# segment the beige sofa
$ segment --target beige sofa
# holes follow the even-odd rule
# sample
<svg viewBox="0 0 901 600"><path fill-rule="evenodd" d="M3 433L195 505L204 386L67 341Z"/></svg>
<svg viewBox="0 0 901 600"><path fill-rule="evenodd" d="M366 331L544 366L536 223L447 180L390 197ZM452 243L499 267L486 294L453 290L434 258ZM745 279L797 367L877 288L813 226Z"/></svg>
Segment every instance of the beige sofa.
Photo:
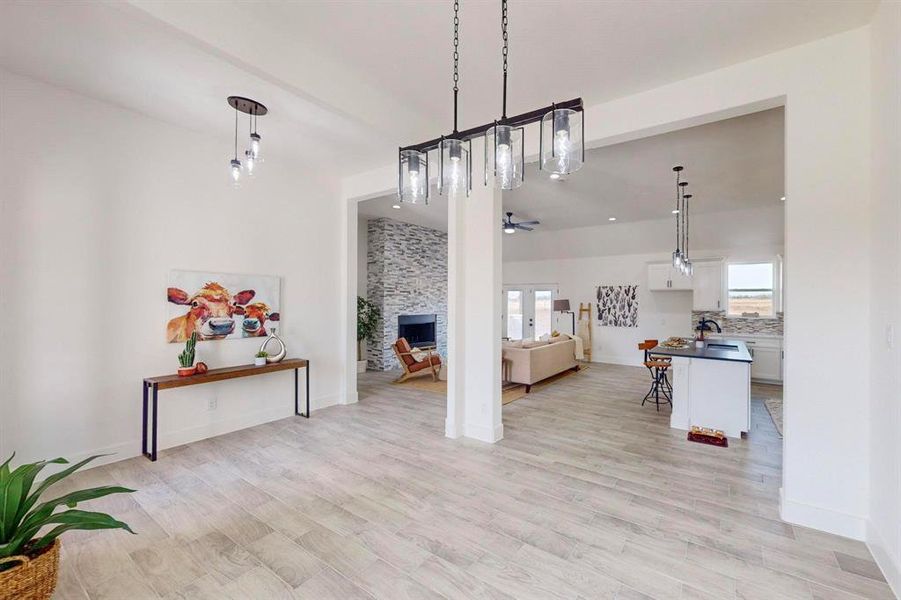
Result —
<svg viewBox="0 0 901 600"><path fill-rule="evenodd" d="M526 385L526 393L530 392L532 385L540 381L569 369L578 369L578 363L575 358L575 341L568 338L563 341L541 342L504 342L502 351L506 380Z"/></svg>

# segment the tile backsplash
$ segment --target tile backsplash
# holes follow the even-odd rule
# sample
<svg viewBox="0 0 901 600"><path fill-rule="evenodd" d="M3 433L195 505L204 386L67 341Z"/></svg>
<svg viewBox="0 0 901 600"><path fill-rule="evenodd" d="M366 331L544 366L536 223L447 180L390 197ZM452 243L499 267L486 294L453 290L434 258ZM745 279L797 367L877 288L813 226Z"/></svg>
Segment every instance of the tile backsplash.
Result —
<svg viewBox="0 0 901 600"><path fill-rule="evenodd" d="M724 333L743 335L751 335L758 334L783 336L783 314L778 312L776 318L727 317L724 311L692 311L692 328L696 327L698 322L703 318L714 320L720 325Z"/></svg>

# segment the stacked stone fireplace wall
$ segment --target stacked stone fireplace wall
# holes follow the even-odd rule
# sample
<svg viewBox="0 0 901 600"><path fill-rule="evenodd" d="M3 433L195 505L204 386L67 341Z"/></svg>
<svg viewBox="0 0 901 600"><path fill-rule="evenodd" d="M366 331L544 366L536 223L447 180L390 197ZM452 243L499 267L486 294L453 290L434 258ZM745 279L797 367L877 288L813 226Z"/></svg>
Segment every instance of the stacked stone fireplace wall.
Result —
<svg viewBox="0 0 901 600"><path fill-rule="evenodd" d="M392 347L397 338L398 316L405 314L437 314L437 348L442 357L447 357L447 234L437 230L383 218L370 220L368 224L367 273L367 298L381 308L382 317L374 340L367 344L367 368L382 371L399 368Z"/></svg>

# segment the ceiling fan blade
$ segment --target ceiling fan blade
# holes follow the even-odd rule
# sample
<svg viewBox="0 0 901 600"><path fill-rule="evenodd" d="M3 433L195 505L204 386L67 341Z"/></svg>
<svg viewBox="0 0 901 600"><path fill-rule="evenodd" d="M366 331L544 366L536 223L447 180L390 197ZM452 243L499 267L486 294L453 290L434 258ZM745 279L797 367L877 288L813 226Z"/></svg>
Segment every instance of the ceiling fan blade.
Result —
<svg viewBox="0 0 901 600"><path fill-rule="evenodd" d="M514 227L518 229L521 229L527 231L533 231L533 228L531 227L524 226L521 224L515 224Z"/></svg>
<svg viewBox="0 0 901 600"><path fill-rule="evenodd" d="M540 224L540 222L536 220L532 220L534 221L528 221L518 223L521 225L536 225Z"/></svg>

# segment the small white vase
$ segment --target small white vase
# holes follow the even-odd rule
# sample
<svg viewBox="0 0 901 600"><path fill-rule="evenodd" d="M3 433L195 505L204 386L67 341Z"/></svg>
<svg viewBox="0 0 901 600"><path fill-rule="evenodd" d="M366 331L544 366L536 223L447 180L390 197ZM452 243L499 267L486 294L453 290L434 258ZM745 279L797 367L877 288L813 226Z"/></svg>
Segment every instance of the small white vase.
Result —
<svg viewBox="0 0 901 600"><path fill-rule="evenodd" d="M267 363L267 357L256 357L255 356L254 361L255 366L265 366Z"/></svg>

